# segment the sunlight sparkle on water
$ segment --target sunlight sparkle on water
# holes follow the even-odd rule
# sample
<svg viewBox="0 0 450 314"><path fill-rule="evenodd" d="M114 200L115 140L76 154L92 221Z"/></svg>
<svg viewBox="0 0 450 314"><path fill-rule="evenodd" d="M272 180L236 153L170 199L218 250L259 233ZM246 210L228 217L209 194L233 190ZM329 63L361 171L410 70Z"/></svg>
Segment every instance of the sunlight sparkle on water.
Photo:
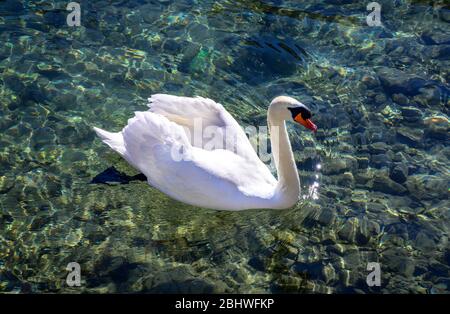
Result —
<svg viewBox="0 0 450 314"><path fill-rule="evenodd" d="M303 196L303 199L311 198L311 199L315 200L319 199L319 195L318 190L320 185L319 182L315 181L312 185L310 185L308 189L308 193L307 194Z"/></svg>

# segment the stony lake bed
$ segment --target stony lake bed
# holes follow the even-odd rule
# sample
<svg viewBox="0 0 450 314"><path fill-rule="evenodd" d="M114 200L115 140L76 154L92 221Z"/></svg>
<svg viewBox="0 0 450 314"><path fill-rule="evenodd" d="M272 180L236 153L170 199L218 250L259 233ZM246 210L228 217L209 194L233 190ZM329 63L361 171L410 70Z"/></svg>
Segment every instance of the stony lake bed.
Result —
<svg viewBox="0 0 450 314"><path fill-rule="evenodd" d="M81 27L66 26L67 1L8 1L0 1L0 292L25 293L179 292L184 293L448 293L450 289L449 123L450 8L442 1L380 1L382 26L371 27L366 24L366 3L342 0L304 1L162 1L81 1ZM243 125L266 125L266 110L271 98L281 94L290 95L310 106L319 129L315 136L289 125L290 135L303 188L301 200L295 208L281 211L263 210L228 212L197 208L174 201L141 181L93 183L93 179L110 167L128 177L138 174L96 138L92 126L118 131L137 110L146 110L146 98L155 93L208 97L221 103ZM67 264L79 262L82 272L81 287L66 286ZM366 282L368 262L381 265L381 287L369 287Z"/></svg>

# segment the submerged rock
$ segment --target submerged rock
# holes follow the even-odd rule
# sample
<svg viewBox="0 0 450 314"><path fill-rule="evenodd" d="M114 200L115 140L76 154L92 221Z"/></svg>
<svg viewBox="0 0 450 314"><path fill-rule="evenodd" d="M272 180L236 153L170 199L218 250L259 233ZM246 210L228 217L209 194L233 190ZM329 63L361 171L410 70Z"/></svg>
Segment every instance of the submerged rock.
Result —
<svg viewBox="0 0 450 314"><path fill-rule="evenodd" d="M415 239L415 246L419 249L423 251L428 251L433 249L436 245L435 241L426 233L426 232L422 231L418 233Z"/></svg>
<svg viewBox="0 0 450 314"><path fill-rule="evenodd" d="M374 88L378 86L379 86L380 82L379 81L376 77L369 75L365 75L362 79L362 81L366 86L370 88Z"/></svg>
<svg viewBox="0 0 450 314"><path fill-rule="evenodd" d="M367 217L362 218L364 219L360 219L359 226L359 230L357 230L356 236L356 240L359 245L364 245L368 243L371 239L372 237L377 236L380 232L380 226L377 222L369 220Z"/></svg>
<svg viewBox="0 0 450 314"><path fill-rule="evenodd" d="M56 143L56 136L55 132L52 128L46 127L42 127L33 131L33 134L30 141L34 149L39 150L43 148L43 147L47 145L51 145Z"/></svg>
<svg viewBox="0 0 450 314"><path fill-rule="evenodd" d="M402 93L406 95L414 95L418 93L419 89L425 85L426 81L423 79L411 74L409 74L395 68L381 67L377 71L380 81L385 89L389 94Z"/></svg>
<svg viewBox="0 0 450 314"><path fill-rule="evenodd" d="M407 179L408 173L408 168L406 164L401 163L397 163L391 168L390 172L389 177L396 182L402 184L400 183L404 183Z"/></svg>
<svg viewBox="0 0 450 314"><path fill-rule="evenodd" d="M434 139L441 140L448 140L450 136L449 134L450 130L450 122L446 117L442 116L434 116L424 120L424 123L426 127L426 136Z"/></svg>
<svg viewBox="0 0 450 314"><path fill-rule="evenodd" d="M392 180L383 172L379 173L376 173L373 179L372 186L373 190L389 194L398 195L402 195L406 193L408 191L405 187L398 183Z"/></svg>
<svg viewBox="0 0 450 314"><path fill-rule="evenodd" d="M355 181L353 174L350 172L345 172L344 174L340 175L337 182L338 184L339 185L343 187L347 187L351 188L354 187Z"/></svg>
<svg viewBox="0 0 450 314"><path fill-rule="evenodd" d="M437 46L432 46L428 49L430 50L426 50L426 53L428 53L430 58L444 60L449 60L450 58L450 45L441 45Z"/></svg>
<svg viewBox="0 0 450 314"><path fill-rule="evenodd" d="M15 179L13 176L9 175L3 175L1 176L0 177L0 194L2 194L6 193L12 189L14 187L15 183Z"/></svg>
<svg viewBox="0 0 450 314"><path fill-rule="evenodd" d="M407 256L406 251L399 249L391 248L382 253L381 264L386 266L385 267L406 277L409 277L413 275L415 267L415 264L413 258Z"/></svg>
<svg viewBox="0 0 450 314"><path fill-rule="evenodd" d="M375 155L376 154L384 154L388 148L387 144L383 142L376 142L369 145L369 151L370 153Z"/></svg>
<svg viewBox="0 0 450 314"><path fill-rule="evenodd" d="M248 261L248 265L252 267L256 270L260 271L264 271L266 270L266 266L264 261L259 257L253 257Z"/></svg>
<svg viewBox="0 0 450 314"><path fill-rule="evenodd" d="M421 38L425 44L430 45L437 45L450 44L450 33L438 30L432 30L434 31L430 31L424 32L421 36Z"/></svg>
<svg viewBox="0 0 450 314"><path fill-rule="evenodd" d="M409 99L404 94L400 93L396 93L391 96L393 101L400 105L407 105L409 103Z"/></svg>
<svg viewBox="0 0 450 314"><path fill-rule="evenodd" d="M375 155L371 155L371 165L376 168L380 168L387 167L390 165L390 159L388 155L386 154L379 154Z"/></svg>
<svg viewBox="0 0 450 314"><path fill-rule="evenodd" d="M217 287L221 287L223 285L214 285L210 282L203 280L195 278L179 279L181 280L172 278L172 275L169 275L169 280L165 282L158 283L153 285L149 282L146 283L146 287L145 291L148 292L157 294L162 293L167 294L165 293L204 294L224 292L224 290Z"/></svg>
<svg viewBox="0 0 450 314"><path fill-rule="evenodd" d="M335 221L336 215L334 211L332 209L328 208L324 208L321 212L317 220L319 224L326 226L330 225Z"/></svg>
<svg viewBox="0 0 450 314"><path fill-rule="evenodd" d="M334 268L330 265L325 265L320 261L318 262L308 263L296 262L292 267L293 271L304 276L309 279L316 280L321 280L327 283L334 279L336 274Z"/></svg>
<svg viewBox="0 0 450 314"><path fill-rule="evenodd" d="M338 234L339 238L345 241L350 243L354 242L357 228L358 228L358 220L356 217L352 217L347 220L342 227L338 232Z"/></svg>
<svg viewBox="0 0 450 314"><path fill-rule="evenodd" d="M397 129L397 139L401 142L413 147L420 147L422 146L423 130L415 128L401 127Z"/></svg>
<svg viewBox="0 0 450 314"><path fill-rule="evenodd" d="M360 156L362 157L357 157L358 168L361 169L366 169L368 167L369 163L369 158L364 156Z"/></svg>
<svg viewBox="0 0 450 314"><path fill-rule="evenodd" d="M30 231L37 231L41 229L47 224L51 221L51 218L47 216L38 216L34 218L29 228Z"/></svg>
<svg viewBox="0 0 450 314"><path fill-rule="evenodd" d="M420 200L437 200L449 197L448 196L447 183L445 179L435 175L416 175L408 177L406 185L412 197L416 198Z"/></svg>
<svg viewBox="0 0 450 314"><path fill-rule="evenodd" d="M446 22L450 23L450 8L448 7L444 7L439 10L439 16L441 20Z"/></svg>
<svg viewBox="0 0 450 314"><path fill-rule="evenodd" d="M439 106L441 103L441 89L437 86L428 86L426 87L420 88L417 95L413 97L413 103L414 103L419 106L426 107L430 107Z"/></svg>
<svg viewBox="0 0 450 314"><path fill-rule="evenodd" d="M357 160L353 157L348 156L340 158L335 158L325 161L324 162L322 173L329 175L338 174L346 172L350 172L355 169L356 169L357 164Z"/></svg>
<svg viewBox="0 0 450 314"><path fill-rule="evenodd" d="M422 111L419 109L415 107L404 107L402 108L401 109L402 115L404 119L405 120L409 122L416 122L422 119Z"/></svg>

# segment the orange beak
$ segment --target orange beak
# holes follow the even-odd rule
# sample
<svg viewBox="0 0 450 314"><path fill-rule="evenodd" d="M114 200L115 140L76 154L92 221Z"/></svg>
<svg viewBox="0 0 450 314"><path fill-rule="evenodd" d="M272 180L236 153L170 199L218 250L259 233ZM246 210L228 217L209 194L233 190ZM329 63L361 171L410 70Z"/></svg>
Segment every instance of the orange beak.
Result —
<svg viewBox="0 0 450 314"><path fill-rule="evenodd" d="M301 115L302 114L298 114L294 119L294 120L308 129L313 130L311 131L316 132L317 130L317 126L309 119L303 119Z"/></svg>

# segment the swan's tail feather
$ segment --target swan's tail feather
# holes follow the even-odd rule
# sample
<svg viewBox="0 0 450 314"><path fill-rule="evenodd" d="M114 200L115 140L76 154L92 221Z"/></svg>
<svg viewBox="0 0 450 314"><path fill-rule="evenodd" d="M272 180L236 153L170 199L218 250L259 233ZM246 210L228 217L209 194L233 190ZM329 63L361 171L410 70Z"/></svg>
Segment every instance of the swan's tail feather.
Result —
<svg viewBox="0 0 450 314"><path fill-rule="evenodd" d="M125 152L125 147L122 132L112 133L96 127L92 127L101 140L122 156L124 156Z"/></svg>

